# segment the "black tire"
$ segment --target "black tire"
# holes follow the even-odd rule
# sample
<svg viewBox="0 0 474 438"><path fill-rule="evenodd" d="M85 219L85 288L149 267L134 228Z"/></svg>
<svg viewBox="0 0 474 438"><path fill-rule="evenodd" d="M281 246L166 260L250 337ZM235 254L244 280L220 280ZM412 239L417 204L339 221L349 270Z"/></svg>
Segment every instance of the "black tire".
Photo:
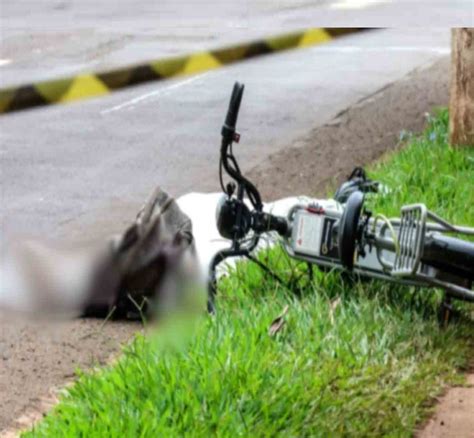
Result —
<svg viewBox="0 0 474 438"><path fill-rule="evenodd" d="M357 191L350 195L347 201L343 215L340 222L339 231L339 257L342 264L346 269L350 271L353 269L359 222L360 217L364 200L363 192Z"/></svg>

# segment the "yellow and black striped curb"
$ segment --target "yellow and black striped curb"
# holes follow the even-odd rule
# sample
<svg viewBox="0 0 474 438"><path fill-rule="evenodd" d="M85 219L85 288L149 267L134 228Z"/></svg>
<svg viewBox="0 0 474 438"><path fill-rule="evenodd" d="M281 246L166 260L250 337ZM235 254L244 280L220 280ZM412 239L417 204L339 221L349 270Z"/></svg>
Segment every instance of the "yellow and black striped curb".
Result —
<svg viewBox="0 0 474 438"><path fill-rule="evenodd" d="M0 89L0 114L45 105L70 102L108 94L119 89L151 81L158 81L183 75L190 75L214 69L240 61L276 52L320 44L341 36L366 30L362 28L311 28L303 31L277 36L231 46L178 57L161 59L138 65L124 67L106 72L85 74L8 88Z"/></svg>

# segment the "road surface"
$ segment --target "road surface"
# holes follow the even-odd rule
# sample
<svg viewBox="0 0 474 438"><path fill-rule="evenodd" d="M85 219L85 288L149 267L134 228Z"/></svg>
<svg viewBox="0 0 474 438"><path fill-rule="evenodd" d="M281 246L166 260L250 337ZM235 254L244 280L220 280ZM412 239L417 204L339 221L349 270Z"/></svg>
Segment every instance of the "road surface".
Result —
<svg viewBox="0 0 474 438"><path fill-rule="evenodd" d="M5 236L13 233L58 236L65 230L100 221L104 215L113 216L117 213L117 225L133 216L138 205L157 183L176 196L187 192L216 190L219 134L232 85L235 80L244 81L247 86L239 125L244 137L238 151L247 168L263 163L268 155L286 147L313 128L328 121L339 112L362 98L403 77L412 70L429 64L449 54L449 31L445 29L406 29L402 30L381 30L349 37L326 45L263 58L177 81L149 84L116 93L106 98L24 112L10 114L0 118L0 158L2 205L0 217Z"/></svg>
<svg viewBox="0 0 474 438"><path fill-rule="evenodd" d="M45 0L40 2L24 0L3 0L0 6L0 87L85 71L96 71L154 58L178 54L311 26L403 26L403 29L378 31L352 37L323 46L277 55L182 80L141 86L98 100L8 115L0 118L1 236L17 233L58 236L66 225L97 221L107 209L120 203L125 216L131 217L125 206L132 208L158 183L177 196L191 190L215 190L219 132L231 86L236 79L246 82L247 88L240 125L244 135L241 149L245 162L252 167L264 162L267 156L287 146L310 129L331 119L335 114L376 90L449 53L449 32L446 26L471 25L474 21L474 3L463 0L337 0L221 1L201 0L192 4L184 0L142 1Z"/></svg>
<svg viewBox="0 0 474 438"><path fill-rule="evenodd" d="M345 27L396 27L405 28L474 26L474 3L470 0L226 0L140 0L103 0L99 1L85 0L3 0L0 4L0 73L0 83L9 85L27 81L44 79L87 70L96 70L114 67L133 62L229 44L238 40L256 38L272 34L308 27L322 26Z"/></svg>

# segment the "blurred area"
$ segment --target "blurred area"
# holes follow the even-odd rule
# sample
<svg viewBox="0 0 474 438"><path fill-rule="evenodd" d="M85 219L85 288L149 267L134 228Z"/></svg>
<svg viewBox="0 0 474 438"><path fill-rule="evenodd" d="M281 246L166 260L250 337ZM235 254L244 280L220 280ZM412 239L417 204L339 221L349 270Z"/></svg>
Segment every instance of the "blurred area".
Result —
<svg viewBox="0 0 474 438"><path fill-rule="evenodd" d="M94 272L101 259L98 248L58 248L53 243L34 240L20 239L12 243L0 263L0 317L21 318L28 320L38 319L43 321L66 319L79 316L85 307L89 291L93 282Z"/></svg>
<svg viewBox="0 0 474 438"><path fill-rule="evenodd" d="M40 240L19 240L13 244L0 263L0 312L28 319L50 320L71 318L77 316L153 321L160 318L173 319L176 314L185 314L192 318L203 313L206 306L205 275L201 274L190 218L180 210L175 200L157 187L137 215L136 219L117 236L107 236L93 245L69 246L67 240L60 247Z"/></svg>

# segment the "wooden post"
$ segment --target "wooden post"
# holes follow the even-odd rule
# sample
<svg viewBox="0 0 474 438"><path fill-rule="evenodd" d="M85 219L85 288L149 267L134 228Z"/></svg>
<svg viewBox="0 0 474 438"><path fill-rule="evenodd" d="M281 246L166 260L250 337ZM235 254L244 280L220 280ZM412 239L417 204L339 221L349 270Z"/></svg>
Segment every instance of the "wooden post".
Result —
<svg viewBox="0 0 474 438"><path fill-rule="evenodd" d="M474 146L474 28L460 28L452 30L452 51L451 74L450 103L450 143L454 146Z"/></svg>

